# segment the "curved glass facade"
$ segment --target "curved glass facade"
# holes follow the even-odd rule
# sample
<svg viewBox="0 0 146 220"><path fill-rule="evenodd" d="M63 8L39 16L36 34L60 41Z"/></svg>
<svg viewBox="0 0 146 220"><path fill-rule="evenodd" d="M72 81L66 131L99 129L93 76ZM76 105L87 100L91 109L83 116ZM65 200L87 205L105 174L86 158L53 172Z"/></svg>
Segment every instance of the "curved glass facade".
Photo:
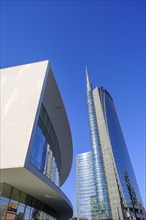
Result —
<svg viewBox="0 0 146 220"><path fill-rule="evenodd" d="M93 99L92 91L87 91L87 98L88 116L89 124L90 136L92 152L92 156L94 167L95 184L97 205L98 209L98 215L99 219L102 219L111 218L110 208L109 197L108 192L106 179L105 172L102 155L101 147L98 130L96 117L95 113L95 109Z"/></svg>
<svg viewBox="0 0 146 220"><path fill-rule="evenodd" d="M105 119L107 128L109 135L113 154L120 183L122 191L123 198L126 203L131 203L131 200L127 185L126 179L125 176L125 172L127 173L133 192L133 194L136 194L135 205L139 202L142 204L142 200L140 194L138 186L133 169L129 155L124 138L118 118L114 105L113 101L111 97L106 90L102 87L100 89L99 87L100 96L104 114Z"/></svg>
<svg viewBox="0 0 146 220"><path fill-rule="evenodd" d="M96 201L96 191L95 187L94 170L92 157L92 153L90 152L86 152L88 153L85 153L77 155L76 160L76 169L77 189L77 212L78 220L88 220L96 218L98 211Z"/></svg>
<svg viewBox="0 0 146 220"><path fill-rule="evenodd" d="M58 219L57 215L54 210L51 209L45 204L31 196L7 184L3 183L0 187L1 187L0 194L0 219L3 220L56 220ZM55 215L57 217L52 217Z"/></svg>
<svg viewBox="0 0 146 220"><path fill-rule="evenodd" d="M59 170L60 166L60 155L57 138L54 130L48 115L44 107L45 106L42 106L40 115L35 135L32 148L31 158L30 162L46 176L53 182L58 186L60 186Z"/></svg>
<svg viewBox="0 0 146 220"><path fill-rule="evenodd" d="M114 105L112 98L108 92L103 87L92 89L87 69L86 68L87 90L87 100L88 116L91 147L91 152L81 154L77 156L76 167L77 165L77 215L79 220L83 219L94 220L106 220L104 219L112 220L116 219L127 220L133 219L142 220L146 219L144 210L140 194L131 162L120 125Z"/></svg>

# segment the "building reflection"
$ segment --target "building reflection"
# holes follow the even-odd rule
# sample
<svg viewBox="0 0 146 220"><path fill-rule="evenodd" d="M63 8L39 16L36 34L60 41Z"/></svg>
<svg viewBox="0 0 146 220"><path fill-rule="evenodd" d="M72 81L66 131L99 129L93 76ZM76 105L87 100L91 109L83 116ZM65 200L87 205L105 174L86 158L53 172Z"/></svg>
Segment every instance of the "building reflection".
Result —
<svg viewBox="0 0 146 220"><path fill-rule="evenodd" d="M29 195L25 194L25 193L15 189L7 184L3 184L0 198L0 219L3 220L56 220L56 218L50 215L51 210L47 207L47 205L43 203ZM53 209L52 212L53 214ZM48 213L49 211L49 215Z"/></svg>
<svg viewBox="0 0 146 220"><path fill-rule="evenodd" d="M8 219L11 220L15 220L16 215L17 211L17 208L18 204L13 202L13 203L8 204L10 205L4 204L2 204L2 212L3 210L2 214L2 218L0 219L4 220Z"/></svg>

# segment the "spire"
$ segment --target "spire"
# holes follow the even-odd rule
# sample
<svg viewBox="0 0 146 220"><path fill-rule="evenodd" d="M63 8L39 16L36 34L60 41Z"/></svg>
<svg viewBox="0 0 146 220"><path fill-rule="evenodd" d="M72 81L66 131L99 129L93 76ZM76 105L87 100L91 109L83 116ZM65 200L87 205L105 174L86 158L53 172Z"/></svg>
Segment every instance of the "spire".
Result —
<svg viewBox="0 0 146 220"><path fill-rule="evenodd" d="M85 67L86 69L86 75L87 87L87 91L91 91L92 87L92 85L91 85L89 76L87 66Z"/></svg>

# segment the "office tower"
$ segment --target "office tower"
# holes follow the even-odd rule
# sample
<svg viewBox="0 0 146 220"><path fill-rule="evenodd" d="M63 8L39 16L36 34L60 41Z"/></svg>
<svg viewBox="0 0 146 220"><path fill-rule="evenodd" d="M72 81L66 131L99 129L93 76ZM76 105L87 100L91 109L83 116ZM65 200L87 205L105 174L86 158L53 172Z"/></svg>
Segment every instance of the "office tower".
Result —
<svg viewBox="0 0 146 220"><path fill-rule="evenodd" d="M94 216L93 212L92 207L95 209L94 212L94 214L97 210L95 206L94 208L91 204L92 204L96 194L95 188L94 173L94 169L93 165L92 156L91 152L88 152L84 153L77 155L76 160L76 174L77 200L77 204L80 204L77 206L77 210L78 216L80 216L83 218L79 218L85 220L90 219Z"/></svg>
<svg viewBox="0 0 146 220"><path fill-rule="evenodd" d="M94 170L94 178L91 185L87 183L86 186L85 176L82 182L82 168L84 173L89 172L90 167L89 166L87 160L84 159L84 153L77 156L77 208L78 220L86 218L87 219L100 219L104 220L106 219L119 220L134 219L141 220L145 219L145 212L135 176L130 159L117 115L112 97L110 95L103 87L92 89L87 69L86 68L87 90L87 103L89 127L91 144L91 154L90 161L92 164L91 174ZM85 216L83 217L81 213L83 209L86 210L90 210L91 217ZM89 201L94 195L94 201L91 205ZM94 193L89 187L93 188L93 183L94 181ZM82 184L84 187L84 192L83 190Z"/></svg>
<svg viewBox="0 0 146 220"><path fill-rule="evenodd" d="M73 213L72 205L60 188L67 178L71 169L72 161L72 141L70 129L64 105L50 65L47 60L40 62L24 65L3 69L1 71L1 164L1 176L0 181L1 191L1 219L12 220L67 220L72 217Z"/></svg>

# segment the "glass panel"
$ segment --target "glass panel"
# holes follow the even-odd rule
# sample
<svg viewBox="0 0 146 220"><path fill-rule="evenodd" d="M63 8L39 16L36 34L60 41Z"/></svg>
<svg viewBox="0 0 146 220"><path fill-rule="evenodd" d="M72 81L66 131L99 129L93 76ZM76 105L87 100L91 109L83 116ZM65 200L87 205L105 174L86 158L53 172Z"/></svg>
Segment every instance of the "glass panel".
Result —
<svg viewBox="0 0 146 220"><path fill-rule="evenodd" d="M33 206L36 210L38 207L38 200L34 198L33 197L32 204L32 208Z"/></svg>
<svg viewBox="0 0 146 220"><path fill-rule="evenodd" d="M23 220L24 212L25 205L24 207L24 205L20 205L20 203L17 210L16 220Z"/></svg>
<svg viewBox="0 0 146 220"><path fill-rule="evenodd" d="M10 198L12 190L12 187L9 185L4 183L2 187L2 196L8 198Z"/></svg>
<svg viewBox="0 0 146 220"><path fill-rule="evenodd" d="M142 202L137 183L135 176L129 156L123 134L119 123L118 116L117 116L114 104L107 92L101 91L101 92L104 96L103 101L105 104L104 110L106 117L107 122L107 126L111 142L112 149L115 160L116 165L119 178L123 192L124 200L126 200L127 203L131 203L131 200L126 181L125 180L124 172L125 168L126 168L129 178L130 183L133 189L134 189L134 193L136 197L136 199L135 203L139 202L138 201L138 200Z"/></svg>
<svg viewBox="0 0 146 220"><path fill-rule="evenodd" d="M8 200L3 200L2 196L1 198L0 196L0 218L1 220L5 220L6 216L6 213L8 205L9 200L7 199Z"/></svg>
<svg viewBox="0 0 146 220"><path fill-rule="evenodd" d="M32 206L32 197L29 195L27 195L26 201L26 205L31 206Z"/></svg>
<svg viewBox="0 0 146 220"><path fill-rule="evenodd" d="M36 133L38 138L41 140L42 138L42 134L43 136L42 131L41 129L38 125Z"/></svg>
<svg viewBox="0 0 146 220"><path fill-rule="evenodd" d="M40 201L23 192L21 192L18 190L6 184L5 185L3 193L5 195L7 195L12 191L11 199L6 198L1 196L0 199L0 219L3 220L47 220L47 214L44 212L48 212L48 206ZM8 190L9 191L7 193L6 190L7 188ZM34 208L31 207L33 206Z"/></svg>
<svg viewBox="0 0 146 220"><path fill-rule="evenodd" d="M39 137L35 136L33 144L32 156L35 158L37 157L38 145L38 138Z"/></svg>
<svg viewBox="0 0 146 220"><path fill-rule="evenodd" d="M31 208L30 216L30 220L33 220L33 214L34 208Z"/></svg>
<svg viewBox="0 0 146 220"><path fill-rule="evenodd" d="M23 220L29 220L30 218L30 214L31 208L27 206L26 206Z"/></svg>
<svg viewBox="0 0 146 220"><path fill-rule="evenodd" d="M41 171L44 172L45 165L46 161L47 147L47 141L45 140L43 148L42 156L41 161Z"/></svg>
<svg viewBox="0 0 146 220"><path fill-rule="evenodd" d="M20 193L20 191L14 188L13 189L11 197L11 200L19 201Z"/></svg>
<svg viewBox="0 0 146 220"><path fill-rule="evenodd" d="M42 104L41 111L36 132L33 143L32 151L31 156L31 163L44 174L49 178L50 178L52 182L53 182L58 186L60 185L59 180L59 173L61 161L60 160L60 155L57 138L53 127L48 115L43 105ZM52 152L53 161L49 161L48 156L48 152L47 145L51 146L50 147L50 151ZM49 164L46 163L49 162ZM47 167L51 166L50 167L50 168ZM49 174L48 172L49 170Z"/></svg>
<svg viewBox="0 0 146 220"><path fill-rule="evenodd" d="M45 212L44 214L43 218L44 216L43 220L47 220L48 219L47 215L48 216Z"/></svg>
<svg viewBox="0 0 146 220"><path fill-rule="evenodd" d="M43 121L44 119L45 113L44 108L42 105L40 116L42 119Z"/></svg>
<svg viewBox="0 0 146 220"><path fill-rule="evenodd" d="M17 211L18 203L20 195L20 191L14 188L13 188L10 202L8 206L7 212L6 219L10 219L11 220L15 219Z"/></svg>
<svg viewBox="0 0 146 220"><path fill-rule="evenodd" d="M39 211L35 209L33 209L32 216L32 220L37 220L39 217Z"/></svg>
<svg viewBox="0 0 146 220"><path fill-rule="evenodd" d="M0 196L2 192L2 189L3 183L0 183Z"/></svg>
<svg viewBox="0 0 146 220"><path fill-rule="evenodd" d="M40 166L39 168L42 172L43 168L42 165L43 167L42 160L43 152L44 144L41 142L39 142L39 146L38 153L37 160Z"/></svg>
<svg viewBox="0 0 146 220"><path fill-rule="evenodd" d="M27 194L23 192L21 192L20 197L19 203L20 202L24 204L26 204L26 202Z"/></svg>
<svg viewBox="0 0 146 220"><path fill-rule="evenodd" d="M9 201L9 199L4 197L0 196L0 199L8 203Z"/></svg>
<svg viewBox="0 0 146 220"><path fill-rule="evenodd" d="M13 220L14 220L16 216L18 203L13 201L11 201L8 206L7 211L6 219Z"/></svg>
<svg viewBox="0 0 146 220"><path fill-rule="evenodd" d="M59 174L56 162L52 152L51 149L50 145L48 144L46 139L44 135L41 133L41 129L39 127L37 130L37 133L34 140L33 148L32 152L31 163L34 165L43 173L49 178L50 178L52 182L54 182L58 187L59 185ZM41 138L39 137L42 136Z"/></svg>

